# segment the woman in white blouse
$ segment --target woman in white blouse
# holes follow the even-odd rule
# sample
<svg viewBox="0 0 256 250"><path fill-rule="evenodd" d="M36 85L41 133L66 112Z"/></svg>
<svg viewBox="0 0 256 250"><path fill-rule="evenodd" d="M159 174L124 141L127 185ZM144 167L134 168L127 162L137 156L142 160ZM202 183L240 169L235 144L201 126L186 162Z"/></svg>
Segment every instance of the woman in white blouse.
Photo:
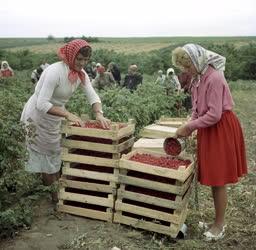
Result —
<svg viewBox="0 0 256 250"><path fill-rule="evenodd" d="M61 150L60 143L61 136L60 131L61 120L65 118L79 126L82 122L80 118L65 109L65 105L68 101L76 89L81 85L89 102L92 106L92 108L95 113L96 118L104 128L110 127L110 121L103 116L101 102L99 97L93 88L87 74L83 69L90 58L91 54L91 47L85 40L77 39L68 43L58 51L58 56L62 60L51 65L44 70L36 86L34 93L25 105L20 119L26 124L33 124L36 129L32 144L30 138L27 138L27 146L29 158L25 169L30 172L41 173L44 185L50 185L59 178L59 173L61 165L61 159L60 154ZM53 201L57 201L57 193L53 193L52 196Z"/></svg>

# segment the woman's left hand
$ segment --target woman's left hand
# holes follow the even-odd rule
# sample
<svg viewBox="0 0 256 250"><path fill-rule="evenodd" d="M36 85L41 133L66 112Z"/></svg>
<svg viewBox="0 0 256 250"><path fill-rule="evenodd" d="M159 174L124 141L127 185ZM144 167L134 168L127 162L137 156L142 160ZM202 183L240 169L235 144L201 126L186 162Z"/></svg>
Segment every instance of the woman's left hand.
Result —
<svg viewBox="0 0 256 250"><path fill-rule="evenodd" d="M175 134L175 136L179 138L180 137L189 137L187 136L191 135L192 132L189 130L188 126L184 125L180 126L177 130Z"/></svg>
<svg viewBox="0 0 256 250"><path fill-rule="evenodd" d="M97 113L96 116L96 120L100 122L103 128L108 129L110 128L111 122L111 121L103 116L103 114L99 113Z"/></svg>

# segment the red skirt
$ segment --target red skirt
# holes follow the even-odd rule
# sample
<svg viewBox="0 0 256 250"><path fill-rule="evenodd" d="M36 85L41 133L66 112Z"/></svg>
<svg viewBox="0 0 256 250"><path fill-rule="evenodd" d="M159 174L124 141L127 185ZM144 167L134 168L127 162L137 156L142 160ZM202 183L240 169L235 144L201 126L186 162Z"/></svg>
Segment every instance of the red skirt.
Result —
<svg viewBox="0 0 256 250"><path fill-rule="evenodd" d="M210 127L198 129L197 139L198 147L198 179L201 184L209 186L224 186L225 184L238 182L239 178L247 174L247 165L243 133L238 119L232 111L227 111L222 114L221 120L216 124Z"/></svg>

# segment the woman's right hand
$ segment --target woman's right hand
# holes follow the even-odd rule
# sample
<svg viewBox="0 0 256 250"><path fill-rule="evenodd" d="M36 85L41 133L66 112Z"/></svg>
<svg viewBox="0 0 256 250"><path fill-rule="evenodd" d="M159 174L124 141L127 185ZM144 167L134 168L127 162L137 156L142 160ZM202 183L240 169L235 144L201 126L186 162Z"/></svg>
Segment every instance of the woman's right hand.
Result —
<svg viewBox="0 0 256 250"><path fill-rule="evenodd" d="M185 125L187 124L180 126L177 130L175 134L175 138L186 137L190 136L192 132L189 130L188 126Z"/></svg>
<svg viewBox="0 0 256 250"><path fill-rule="evenodd" d="M77 126L81 126L83 125L83 121L80 119L82 118L80 118L74 114L67 111L66 114L65 118L69 121L73 123L75 123L73 124Z"/></svg>

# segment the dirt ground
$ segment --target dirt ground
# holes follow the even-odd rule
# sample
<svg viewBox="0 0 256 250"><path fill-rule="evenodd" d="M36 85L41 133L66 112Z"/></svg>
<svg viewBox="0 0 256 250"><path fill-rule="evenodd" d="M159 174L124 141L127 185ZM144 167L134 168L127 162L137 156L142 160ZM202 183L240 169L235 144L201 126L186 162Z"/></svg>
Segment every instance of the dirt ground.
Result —
<svg viewBox="0 0 256 250"><path fill-rule="evenodd" d="M224 239L220 241L212 243L208 243L203 240L202 232L198 227L198 220L206 221L213 217L212 199L209 199L210 194L210 190L204 187L200 187L199 192L199 210L195 206L193 194L191 197L189 213L186 222L188 229L186 239L172 239L166 236L142 230L137 230L128 226L116 224L55 212L49 198L42 198L35 207L34 213L35 215L31 228L21 230L14 239L11 239L0 242L0 250L54 250L71 249L94 250L159 250L180 249L185 250L210 249L227 250L225 249L250 250L255 250L256 233L255 214L255 190L248 189L248 185L252 184L254 186L256 182L256 177L254 174L240 185L228 187L228 195L231 197L227 211L227 218L226 222L228 226L226 235Z"/></svg>
<svg viewBox="0 0 256 250"><path fill-rule="evenodd" d="M122 249L160 249L166 237L161 238L157 238L154 234L132 229L130 227L81 217L55 212L49 199L45 198L35 206L35 217L33 222L31 228L25 229L18 233L17 237L4 242L0 245L0 250L48 250L71 249L85 249L92 250L111 249L115 247ZM175 243L175 241L171 242L169 238L170 244Z"/></svg>

